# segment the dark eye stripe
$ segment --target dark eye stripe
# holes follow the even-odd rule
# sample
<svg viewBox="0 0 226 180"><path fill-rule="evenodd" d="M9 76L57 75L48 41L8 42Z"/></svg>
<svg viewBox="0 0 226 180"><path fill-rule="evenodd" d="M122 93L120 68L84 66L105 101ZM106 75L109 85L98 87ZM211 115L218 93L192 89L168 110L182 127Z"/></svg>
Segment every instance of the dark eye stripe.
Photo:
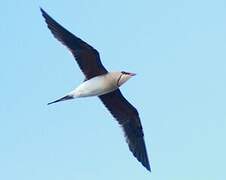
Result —
<svg viewBox="0 0 226 180"><path fill-rule="evenodd" d="M123 71L120 73L124 74L129 75L130 73Z"/></svg>

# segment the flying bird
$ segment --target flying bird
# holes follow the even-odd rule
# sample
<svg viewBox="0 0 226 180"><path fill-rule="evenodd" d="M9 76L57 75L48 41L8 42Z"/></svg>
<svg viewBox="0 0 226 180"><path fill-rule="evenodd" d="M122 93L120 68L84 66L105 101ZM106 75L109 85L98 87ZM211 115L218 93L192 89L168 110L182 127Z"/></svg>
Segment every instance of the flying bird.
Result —
<svg viewBox="0 0 226 180"><path fill-rule="evenodd" d="M100 57L98 51L88 44L70 32L58 23L52 18L41 8L40 9L50 30L55 38L57 39L68 48L74 57L85 77L84 82L80 84L77 88L67 94L63 97L52 102L48 103L48 105L61 101L69 100L82 97L98 96L103 103L113 116L118 122L121 126L124 132L124 134L130 150L137 159L147 170L151 171L147 153L144 140L144 136L142 127L138 112L134 106L127 101L120 91L119 87L136 74L134 73L122 71L114 72L108 72L101 62Z"/></svg>

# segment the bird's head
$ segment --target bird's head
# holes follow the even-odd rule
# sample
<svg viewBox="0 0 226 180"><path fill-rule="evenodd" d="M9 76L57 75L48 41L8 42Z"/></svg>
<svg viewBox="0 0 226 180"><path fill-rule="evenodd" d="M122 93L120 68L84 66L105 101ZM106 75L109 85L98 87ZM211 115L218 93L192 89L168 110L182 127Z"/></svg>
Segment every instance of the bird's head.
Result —
<svg viewBox="0 0 226 180"><path fill-rule="evenodd" d="M134 73L129 72L121 71L118 78L117 83L118 88L120 86L130 79L131 77L137 75Z"/></svg>

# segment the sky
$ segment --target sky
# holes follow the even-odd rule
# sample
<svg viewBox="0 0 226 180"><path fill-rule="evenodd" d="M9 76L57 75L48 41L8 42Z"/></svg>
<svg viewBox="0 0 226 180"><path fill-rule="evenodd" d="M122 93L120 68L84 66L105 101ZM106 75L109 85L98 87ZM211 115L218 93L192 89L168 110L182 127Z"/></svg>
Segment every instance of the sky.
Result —
<svg viewBox="0 0 226 180"><path fill-rule="evenodd" d="M219 180L226 179L225 169L226 163L226 53L226 0L183 0L161 1L143 0L138 1L120 0L109 1L101 0L29 1L21 0L15 1L1 1L0 22L1 45L0 62L1 101L0 106L0 179L9 180L57 180L88 179L97 180L106 179L111 180L120 179L187 180L193 179L204 180ZM124 139L122 130L97 97L76 100L47 106L47 103L60 97L69 92L83 81L84 77L69 51L55 39L47 28L39 10L40 6L62 25L97 49L100 53L103 64L110 71L114 70L134 72L138 74L121 87L124 96L136 107L139 112L144 131L147 150L152 169L151 174L133 157Z"/></svg>

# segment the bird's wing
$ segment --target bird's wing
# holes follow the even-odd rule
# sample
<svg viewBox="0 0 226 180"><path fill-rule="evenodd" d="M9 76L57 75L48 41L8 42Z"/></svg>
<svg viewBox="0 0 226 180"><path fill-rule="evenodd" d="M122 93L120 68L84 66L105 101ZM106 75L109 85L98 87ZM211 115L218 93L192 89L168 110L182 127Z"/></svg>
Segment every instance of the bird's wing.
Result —
<svg viewBox="0 0 226 180"><path fill-rule="evenodd" d="M52 18L41 8L39 9L41 10L43 17L44 17L49 29L50 29L55 38L62 42L71 52L75 58L79 66L85 75L87 79L89 79L96 76L107 73L107 70L106 70L101 62L100 57L98 51L88 44L79 38L74 35L63 27Z"/></svg>
<svg viewBox="0 0 226 180"><path fill-rule="evenodd" d="M147 170L151 171L147 154L144 140L144 136L138 112L137 111L123 96L119 89L104 95L99 96L99 97L103 103L107 108L122 127L128 144L129 148L133 154L142 164Z"/></svg>

